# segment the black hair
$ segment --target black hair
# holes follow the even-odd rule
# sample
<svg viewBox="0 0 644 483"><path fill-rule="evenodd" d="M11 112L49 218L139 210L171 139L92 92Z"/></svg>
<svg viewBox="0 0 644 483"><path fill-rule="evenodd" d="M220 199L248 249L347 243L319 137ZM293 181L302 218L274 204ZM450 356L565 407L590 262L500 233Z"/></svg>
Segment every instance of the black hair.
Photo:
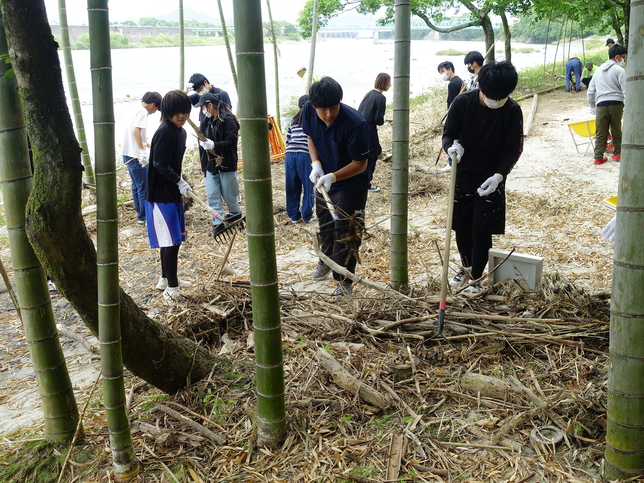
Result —
<svg viewBox="0 0 644 483"><path fill-rule="evenodd" d="M504 61L498 62L491 62L483 66L478 73L479 88L486 97L493 100L499 100L509 96L510 93L516 88L518 81L518 75L516 69L510 62Z"/></svg>
<svg viewBox="0 0 644 483"><path fill-rule="evenodd" d="M343 90L339 83L332 78L327 76L312 84L309 90L309 100L314 108L329 108L337 106L341 101L343 97Z"/></svg>
<svg viewBox="0 0 644 483"><path fill-rule="evenodd" d="M192 86L194 90L198 90L206 83L210 83L207 78L203 75L199 73L194 73L190 78L188 82L193 84L193 86Z"/></svg>
<svg viewBox="0 0 644 483"><path fill-rule="evenodd" d="M309 96L307 95L302 95L298 100L298 105L299 109L292 119L291 124L294 125L301 125L302 109L305 103L309 100Z"/></svg>
<svg viewBox="0 0 644 483"><path fill-rule="evenodd" d="M375 90L376 89L383 90L383 91L388 89L390 87L391 83L391 78L389 74L385 73L379 73L376 78L374 85Z"/></svg>
<svg viewBox="0 0 644 483"><path fill-rule="evenodd" d="M464 60L464 64L470 64L474 62L476 62L480 68L482 65L483 67L484 59L481 53L477 51L471 51L465 56Z"/></svg>
<svg viewBox="0 0 644 483"><path fill-rule="evenodd" d="M158 109L160 105L162 100L162 99L161 95L157 92L146 92L142 97L142 102L149 104L155 104Z"/></svg>
<svg viewBox="0 0 644 483"><path fill-rule="evenodd" d="M437 69L438 69L439 74L441 71L441 69L450 70L451 70L453 73L455 69L453 63L450 61L444 61L439 64Z"/></svg>
<svg viewBox="0 0 644 483"><path fill-rule="evenodd" d="M173 90L166 93L161 101L160 107L161 115L161 122L167 121L178 114L190 114L192 107L190 99L184 91L176 89L178 90Z"/></svg>
<svg viewBox="0 0 644 483"><path fill-rule="evenodd" d="M627 54L627 49L621 45L619 44L615 44L609 48L608 53L608 58L611 59L619 55L622 56L626 54Z"/></svg>

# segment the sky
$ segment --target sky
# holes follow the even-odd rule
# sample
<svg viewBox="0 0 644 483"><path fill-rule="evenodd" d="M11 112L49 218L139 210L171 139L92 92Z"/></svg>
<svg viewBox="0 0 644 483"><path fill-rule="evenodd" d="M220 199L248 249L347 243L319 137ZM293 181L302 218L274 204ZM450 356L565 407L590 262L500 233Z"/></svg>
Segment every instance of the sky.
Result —
<svg viewBox="0 0 644 483"><path fill-rule="evenodd" d="M137 21L142 17L151 17L168 13L178 8L179 0L109 0L110 21L121 21L130 20ZM284 20L295 24L299 12L305 4L305 0L271 0L271 7L273 20ZM87 24L87 0L66 0L67 19L69 25L80 25ZM217 0L183 0L184 8L191 8L197 11L205 11L215 18L219 18ZM58 0L44 0L50 22L58 24ZM224 16L228 19L233 17L233 0L222 0L222 8L224 12ZM266 2L262 0L263 20L269 20L266 10Z"/></svg>

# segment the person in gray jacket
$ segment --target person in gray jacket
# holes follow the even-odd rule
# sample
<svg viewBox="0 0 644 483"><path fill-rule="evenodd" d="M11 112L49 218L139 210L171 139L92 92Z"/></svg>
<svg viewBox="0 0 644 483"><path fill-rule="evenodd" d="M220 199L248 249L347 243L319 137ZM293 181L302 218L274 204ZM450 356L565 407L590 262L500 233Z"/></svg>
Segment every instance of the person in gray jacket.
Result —
<svg viewBox="0 0 644 483"><path fill-rule="evenodd" d="M588 86L587 97L591 112L596 115L596 130L594 160L595 165L603 164L609 159L604 155L609 133L612 135L614 150L611 158L618 163L621 159L621 149L622 131L621 120L623 115L626 81L626 74L623 66L626 58L627 49L616 43L609 50L609 60L598 67Z"/></svg>

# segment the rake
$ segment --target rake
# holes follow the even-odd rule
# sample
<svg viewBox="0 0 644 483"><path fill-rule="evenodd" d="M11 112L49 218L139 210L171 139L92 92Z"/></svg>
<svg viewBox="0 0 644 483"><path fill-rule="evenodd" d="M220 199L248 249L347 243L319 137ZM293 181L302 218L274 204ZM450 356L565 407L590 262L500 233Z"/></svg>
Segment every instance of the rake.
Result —
<svg viewBox="0 0 644 483"><path fill-rule="evenodd" d="M209 213L224 224L225 228L219 233L213 236L214 240L218 243L223 243L228 242L237 231L242 232L245 227L245 215L232 221L228 221L213 209L206 203L196 196L192 190L188 190L187 194L196 204Z"/></svg>

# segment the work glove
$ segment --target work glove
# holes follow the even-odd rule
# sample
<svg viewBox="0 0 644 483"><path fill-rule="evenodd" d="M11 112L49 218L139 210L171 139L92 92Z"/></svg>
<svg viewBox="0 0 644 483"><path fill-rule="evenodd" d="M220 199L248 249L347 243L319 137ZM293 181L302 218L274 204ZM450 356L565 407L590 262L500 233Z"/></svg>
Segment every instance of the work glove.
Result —
<svg viewBox="0 0 644 483"><path fill-rule="evenodd" d="M182 177L179 182L177 184L181 195L186 196L188 191L192 191L192 189L188 183L187 183Z"/></svg>
<svg viewBox="0 0 644 483"><path fill-rule="evenodd" d="M464 148L458 143L454 143L449 149L448 147L447 153L451 158L452 160L456 160L457 164L461 159L464 153Z"/></svg>
<svg viewBox="0 0 644 483"><path fill-rule="evenodd" d="M596 107L590 107L590 114L595 115L596 115Z"/></svg>
<svg viewBox="0 0 644 483"><path fill-rule="evenodd" d="M603 235L604 239L608 241L609 242L614 242L615 238L616 226L616 217L615 215L603 229L601 233Z"/></svg>
<svg viewBox="0 0 644 483"><path fill-rule="evenodd" d="M324 187L328 193L332 184L336 181L336 176L332 173L328 173L330 174L326 174L318 179L316 184L316 188L321 188L319 187L325 186Z"/></svg>
<svg viewBox="0 0 644 483"><path fill-rule="evenodd" d="M477 190L477 192L481 197L486 196L493 193L497 188L499 184L503 179L503 175L496 173L485 181Z"/></svg>
<svg viewBox="0 0 644 483"><path fill-rule="evenodd" d="M315 184L317 183L318 178L323 177L325 174L322 165L320 161L314 161L311 166L313 167L309 176L310 181Z"/></svg>
<svg viewBox="0 0 644 483"><path fill-rule="evenodd" d="M139 150L139 155L138 160L139 158L139 164L143 167L147 166L149 162L148 156L148 152L146 149L143 149Z"/></svg>
<svg viewBox="0 0 644 483"><path fill-rule="evenodd" d="M214 149L214 141L210 140L211 139L207 139L204 141L199 141L199 145L205 150L209 150Z"/></svg>

